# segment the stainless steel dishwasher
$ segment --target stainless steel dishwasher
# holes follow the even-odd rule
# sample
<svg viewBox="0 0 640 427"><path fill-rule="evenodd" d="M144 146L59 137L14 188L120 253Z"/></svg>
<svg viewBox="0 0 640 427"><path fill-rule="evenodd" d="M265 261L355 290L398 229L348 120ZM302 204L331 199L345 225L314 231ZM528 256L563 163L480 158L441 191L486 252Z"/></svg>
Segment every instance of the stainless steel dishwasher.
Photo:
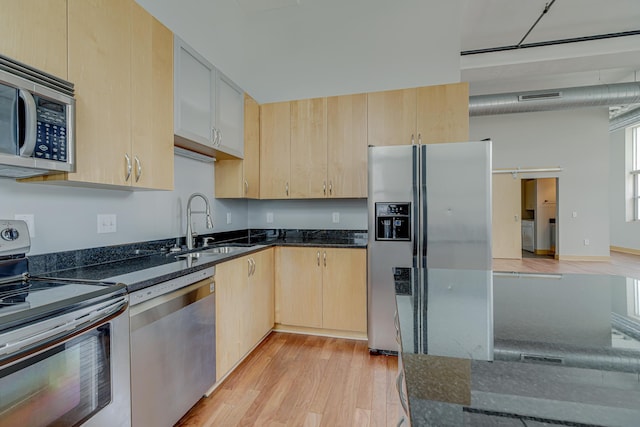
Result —
<svg viewBox="0 0 640 427"><path fill-rule="evenodd" d="M215 382L215 303L214 280L215 266L131 293L130 302L132 427L173 426L202 396Z"/></svg>

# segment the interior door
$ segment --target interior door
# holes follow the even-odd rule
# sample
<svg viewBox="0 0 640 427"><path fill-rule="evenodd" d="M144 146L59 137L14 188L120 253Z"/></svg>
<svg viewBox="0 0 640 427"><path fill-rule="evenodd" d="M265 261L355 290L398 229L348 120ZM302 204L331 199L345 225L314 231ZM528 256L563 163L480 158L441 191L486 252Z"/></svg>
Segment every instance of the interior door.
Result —
<svg viewBox="0 0 640 427"><path fill-rule="evenodd" d="M521 183L519 178L515 178L510 174L493 174L493 193L492 246L493 258L522 259L521 212Z"/></svg>

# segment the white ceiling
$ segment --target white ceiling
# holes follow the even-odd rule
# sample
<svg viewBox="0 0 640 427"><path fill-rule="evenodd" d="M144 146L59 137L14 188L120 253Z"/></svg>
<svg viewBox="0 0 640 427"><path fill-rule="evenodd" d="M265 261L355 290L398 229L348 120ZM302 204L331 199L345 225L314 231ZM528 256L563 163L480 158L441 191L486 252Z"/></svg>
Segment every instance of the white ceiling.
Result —
<svg viewBox="0 0 640 427"><path fill-rule="evenodd" d="M446 83L462 80L469 81L472 94L478 94L620 82L636 79L633 71L640 70L640 35L611 39L464 56L460 57L460 51L516 45L536 20L548 2L544 0L184 0L136 0L258 100L264 102ZM539 42L640 29L640 0L556 0L524 43Z"/></svg>

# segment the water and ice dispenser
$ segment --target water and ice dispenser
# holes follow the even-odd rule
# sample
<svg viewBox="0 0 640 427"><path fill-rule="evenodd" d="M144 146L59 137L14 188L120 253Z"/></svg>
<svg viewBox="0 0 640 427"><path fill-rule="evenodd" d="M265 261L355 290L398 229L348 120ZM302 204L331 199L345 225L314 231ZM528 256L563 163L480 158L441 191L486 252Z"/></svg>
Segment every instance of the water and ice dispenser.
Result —
<svg viewBox="0 0 640 427"><path fill-rule="evenodd" d="M375 240L383 240L395 241L393 240L407 241L411 241L411 203L375 203L376 219L376 223Z"/></svg>

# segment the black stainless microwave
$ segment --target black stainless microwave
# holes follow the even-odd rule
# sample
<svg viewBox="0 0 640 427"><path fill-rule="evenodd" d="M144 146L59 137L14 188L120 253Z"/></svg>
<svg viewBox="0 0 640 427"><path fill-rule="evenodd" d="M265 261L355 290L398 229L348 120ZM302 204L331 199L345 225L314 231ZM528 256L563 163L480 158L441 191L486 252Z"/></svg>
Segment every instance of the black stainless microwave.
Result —
<svg viewBox="0 0 640 427"><path fill-rule="evenodd" d="M0 176L18 178L22 178L61 172L71 172L75 171L74 154L74 135L75 109L74 88L73 84L8 58L0 55Z"/></svg>

